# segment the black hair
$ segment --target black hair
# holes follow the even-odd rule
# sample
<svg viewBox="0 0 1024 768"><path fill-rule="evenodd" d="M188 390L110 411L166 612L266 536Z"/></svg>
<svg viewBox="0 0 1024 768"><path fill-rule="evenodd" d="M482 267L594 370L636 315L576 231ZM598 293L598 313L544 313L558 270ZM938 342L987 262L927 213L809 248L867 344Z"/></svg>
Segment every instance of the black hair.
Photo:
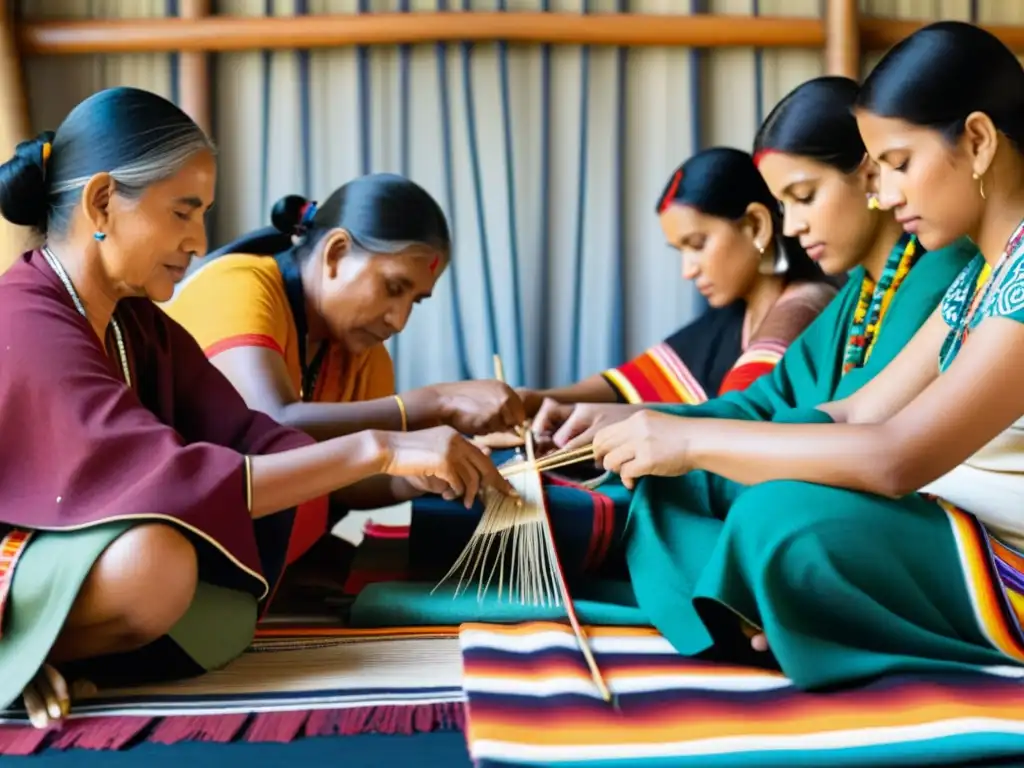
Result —
<svg viewBox="0 0 1024 768"><path fill-rule="evenodd" d="M784 236L780 207L748 153L734 148L717 147L704 150L694 155L676 169L661 195L656 210L660 215L670 204L691 206L704 214L732 221L742 218L751 203L760 203L766 207L772 219L776 249L784 252L789 265L784 275L788 282L809 281L828 281L827 277L816 263L809 258L797 239Z"/></svg>
<svg viewBox="0 0 1024 768"><path fill-rule="evenodd" d="M55 132L46 131L17 145L13 157L0 166L0 215L12 223L31 227L41 234L65 232L74 208L90 178L98 173L109 172L115 181L117 194L136 197L152 184L173 176L190 157L200 150L213 151L212 143L188 115L164 97L137 88L117 87L98 92L78 104L67 116Z"/></svg>
<svg viewBox="0 0 1024 768"><path fill-rule="evenodd" d="M357 247L369 252L391 252L411 244L423 245L440 251L447 259L450 255L450 236L447 220L439 204L421 187L407 178L392 174L372 174L352 180L334 191L321 206L298 195L285 196L276 202L271 213L272 226L246 234L211 253L211 257L232 253L271 255L290 250L300 263L308 258L324 235L331 230L340 228L347 231Z"/></svg>
<svg viewBox="0 0 1024 768"><path fill-rule="evenodd" d="M763 153L776 151L808 158L833 167L844 173L853 173L864 161L866 150L852 110L859 92L859 85L852 79L836 76L825 76L810 80L798 86L783 98L771 111L757 132L754 143L755 164Z"/></svg>
<svg viewBox="0 0 1024 768"><path fill-rule="evenodd" d="M1015 55L996 36L981 28L965 22L943 21L922 27L889 50L865 80L855 105L882 117L901 119L919 126L936 129L953 142L963 133L966 118L973 112L982 112L989 116L995 126L1020 150L1024 149L1024 71Z"/></svg>

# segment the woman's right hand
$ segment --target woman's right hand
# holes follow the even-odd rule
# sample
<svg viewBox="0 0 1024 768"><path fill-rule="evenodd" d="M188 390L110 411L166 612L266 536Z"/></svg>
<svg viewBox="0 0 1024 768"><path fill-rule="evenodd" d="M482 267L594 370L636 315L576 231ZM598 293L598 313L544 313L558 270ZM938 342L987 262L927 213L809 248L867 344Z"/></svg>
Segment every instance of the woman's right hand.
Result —
<svg viewBox="0 0 1024 768"><path fill-rule="evenodd" d="M475 499L486 486L506 495L516 497L517 493L486 454L451 427L444 426L412 432L381 432L385 459L382 472L391 476L436 478L447 484L449 490L442 494L449 499L462 498L467 509L472 507Z"/></svg>
<svg viewBox="0 0 1024 768"><path fill-rule="evenodd" d="M628 418L642 407L625 404L592 403L564 404L547 398L542 405L532 423L531 428L539 445L551 444L560 449L572 449L589 444L598 430Z"/></svg>

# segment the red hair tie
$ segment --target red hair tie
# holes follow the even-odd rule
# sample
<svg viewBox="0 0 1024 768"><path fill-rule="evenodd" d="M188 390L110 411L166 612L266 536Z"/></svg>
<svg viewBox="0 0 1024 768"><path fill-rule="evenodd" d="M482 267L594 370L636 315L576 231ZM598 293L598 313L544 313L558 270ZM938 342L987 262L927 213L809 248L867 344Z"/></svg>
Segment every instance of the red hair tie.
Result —
<svg viewBox="0 0 1024 768"><path fill-rule="evenodd" d="M658 210L659 214L664 212L674 199L678 191L683 175L682 169L676 170L676 172L659 206Z"/></svg>

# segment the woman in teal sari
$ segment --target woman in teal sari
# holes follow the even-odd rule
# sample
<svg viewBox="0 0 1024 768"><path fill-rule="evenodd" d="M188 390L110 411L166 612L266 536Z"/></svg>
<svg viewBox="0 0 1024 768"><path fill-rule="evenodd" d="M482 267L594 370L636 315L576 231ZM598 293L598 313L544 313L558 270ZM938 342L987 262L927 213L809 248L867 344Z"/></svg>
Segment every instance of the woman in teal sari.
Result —
<svg viewBox="0 0 1024 768"><path fill-rule="evenodd" d="M865 387L813 407L776 412L771 425L738 418L699 420L700 412L643 412L599 430L593 439L600 462L636 489L627 530L627 558L639 605L679 651L693 655L739 635L738 616L760 629L782 670L801 688L828 688L894 672L951 671L1024 662L1020 607L1024 605L1024 438L1024 134L1024 72L1012 52L988 32L961 22L942 22L923 28L891 50L864 83L854 108L869 153L880 164L879 203L927 248L939 249L967 235L982 251L959 274L930 318L888 365ZM691 479L702 469L716 493L702 496ZM716 534L699 542L694 535L707 520L716 523Z"/></svg>

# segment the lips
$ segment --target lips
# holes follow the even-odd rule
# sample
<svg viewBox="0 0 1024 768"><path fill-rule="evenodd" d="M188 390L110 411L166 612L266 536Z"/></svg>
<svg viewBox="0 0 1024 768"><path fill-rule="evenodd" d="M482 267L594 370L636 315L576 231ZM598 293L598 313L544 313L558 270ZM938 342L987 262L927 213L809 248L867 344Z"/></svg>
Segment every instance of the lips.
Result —
<svg viewBox="0 0 1024 768"><path fill-rule="evenodd" d="M905 232L912 234L918 232L920 221L921 221L920 217L914 216L903 216L896 219L897 223L899 223Z"/></svg>
<svg viewBox="0 0 1024 768"><path fill-rule="evenodd" d="M806 254L814 261L818 261L822 258L825 248L825 243L816 243L805 247L804 247Z"/></svg>
<svg viewBox="0 0 1024 768"><path fill-rule="evenodd" d="M168 271L174 279L179 280L183 278L186 271L186 267L182 267L174 265L163 265Z"/></svg>

